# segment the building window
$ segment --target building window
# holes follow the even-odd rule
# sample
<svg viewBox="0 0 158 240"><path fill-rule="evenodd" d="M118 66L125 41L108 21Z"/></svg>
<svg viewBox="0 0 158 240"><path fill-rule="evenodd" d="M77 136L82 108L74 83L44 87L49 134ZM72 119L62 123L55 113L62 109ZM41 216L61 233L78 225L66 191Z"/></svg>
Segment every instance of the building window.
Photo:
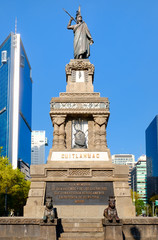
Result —
<svg viewBox="0 0 158 240"><path fill-rule="evenodd" d="M25 63L25 58L22 54L20 57L20 66L23 67L24 67Z"/></svg>

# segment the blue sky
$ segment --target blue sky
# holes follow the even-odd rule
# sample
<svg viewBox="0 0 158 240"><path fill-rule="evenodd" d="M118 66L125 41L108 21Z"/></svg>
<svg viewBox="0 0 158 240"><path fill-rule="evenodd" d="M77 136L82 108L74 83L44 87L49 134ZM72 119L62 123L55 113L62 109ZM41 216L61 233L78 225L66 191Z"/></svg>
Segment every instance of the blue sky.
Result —
<svg viewBox="0 0 158 240"><path fill-rule="evenodd" d="M33 86L33 93L32 130L46 130L46 134L49 140L49 145L46 149L46 159L52 144L53 132L52 124L49 115L51 97L55 97L59 96L59 92L66 92L65 66L73 56L73 32L66 29L69 18L63 10L63 7L74 16L80 4L83 19L87 24L95 43L91 47L91 53L90 60L95 66L94 91L100 92L102 97L108 97L110 102L110 116L107 129L107 139L111 154L122 153L130 153L135 155L137 159L140 155L145 153L145 130L158 112L158 4L158 0L83 0L12 0L0 0L0 7L1 11L0 18L1 25L0 38L0 44L8 35L12 30L14 33L15 16L18 22L17 29L20 34L32 68Z"/></svg>

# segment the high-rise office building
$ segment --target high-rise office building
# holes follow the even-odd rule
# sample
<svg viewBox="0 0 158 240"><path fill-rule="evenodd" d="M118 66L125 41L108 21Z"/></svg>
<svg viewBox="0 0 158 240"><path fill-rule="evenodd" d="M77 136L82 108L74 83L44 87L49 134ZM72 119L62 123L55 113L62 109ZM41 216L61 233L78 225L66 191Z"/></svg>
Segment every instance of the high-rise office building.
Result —
<svg viewBox="0 0 158 240"><path fill-rule="evenodd" d="M40 164L44 164L45 162L45 146L48 146L48 142L46 137L45 136L45 131L32 131L31 142L31 164L36 164L34 165Z"/></svg>
<svg viewBox="0 0 158 240"><path fill-rule="evenodd" d="M135 156L131 154L116 154L112 155L112 160L113 164L126 165L130 166L129 167L129 185L131 188L131 171L133 168L135 164Z"/></svg>
<svg viewBox="0 0 158 240"><path fill-rule="evenodd" d="M26 163L21 160L20 158L18 161L18 167L23 174L24 172L25 178L25 180L30 180L30 166Z"/></svg>
<svg viewBox="0 0 158 240"><path fill-rule="evenodd" d="M30 164L31 160L31 126L32 104L32 86L31 69L24 47L19 34L11 33L0 46L0 55L1 59L0 64L0 144L3 148L2 154L8 157L14 169L18 167L18 159L21 159L24 163Z"/></svg>
<svg viewBox="0 0 158 240"><path fill-rule="evenodd" d="M146 135L146 148L147 166L147 195L148 199L152 196L158 194L158 115L156 115L154 119L152 121L147 128L145 133Z"/></svg>
<svg viewBox="0 0 158 240"><path fill-rule="evenodd" d="M146 205L147 199L146 182L146 156L144 155L142 155L138 160L131 172L131 187L133 191L133 192L137 192L139 195L139 199L143 200Z"/></svg>

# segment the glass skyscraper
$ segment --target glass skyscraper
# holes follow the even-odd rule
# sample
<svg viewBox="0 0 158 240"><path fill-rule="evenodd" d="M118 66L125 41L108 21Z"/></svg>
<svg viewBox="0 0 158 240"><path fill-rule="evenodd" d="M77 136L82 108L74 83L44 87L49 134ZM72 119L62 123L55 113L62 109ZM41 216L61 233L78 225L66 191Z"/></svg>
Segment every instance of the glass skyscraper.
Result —
<svg viewBox="0 0 158 240"><path fill-rule="evenodd" d="M46 137L45 136L45 131L39 130L41 131L39 131L35 130L37 131L32 131L31 142L31 163L32 165L43 164L45 163L45 146L48 146L48 141Z"/></svg>
<svg viewBox="0 0 158 240"><path fill-rule="evenodd" d="M157 114L146 130L146 147L147 165L147 176L156 176L154 177L158 176L158 116Z"/></svg>
<svg viewBox="0 0 158 240"><path fill-rule="evenodd" d="M147 166L147 195L148 199L152 196L158 194L158 116L157 114L146 130L146 148Z"/></svg>
<svg viewBox="0 0 158 240"><path fill-rule="evenodd" d="M143 155L138 159L137 163L135 163L135 167L132 169L131 174L131 187L133 191L133 192L137 192L139 195L139 199L143 200L146 205L147 200L146 187L146 157L147 156Z"/></svg>
<svg viewBox="0 0 158 240"><path fill-rule="evenodd" d="M3 148L2 153L3 156L7 156L12 164L13 168L17 168L18 164L18 159L20 159L29 165L31 162L31 132L32 98L32 88L31 67L28 60L24 47L19 34L11 33L0 46L0 55L1 59L0 66L0 144Z"/></svg>

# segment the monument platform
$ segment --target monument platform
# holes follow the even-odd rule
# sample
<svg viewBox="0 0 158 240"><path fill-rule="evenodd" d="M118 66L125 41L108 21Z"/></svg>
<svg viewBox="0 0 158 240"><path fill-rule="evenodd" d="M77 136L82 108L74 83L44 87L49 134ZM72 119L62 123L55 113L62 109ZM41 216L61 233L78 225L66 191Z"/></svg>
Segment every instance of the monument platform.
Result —
<svg viewBox="0 0 158 240"><path fill-rule="evenodd" d="M158 232L158 218L152 217L144 217L130 218L126 218L120 221L120 223L110 223L107 220L98 218L84 218L80 219L78 218L67 218L61 220L61 222L54 221L54 223L45 223L39 218L10 217L0 217L0 240L57 240L95 240L125 240L123 239L132 240L138 239L141 240L157 240Z"/></svg>

